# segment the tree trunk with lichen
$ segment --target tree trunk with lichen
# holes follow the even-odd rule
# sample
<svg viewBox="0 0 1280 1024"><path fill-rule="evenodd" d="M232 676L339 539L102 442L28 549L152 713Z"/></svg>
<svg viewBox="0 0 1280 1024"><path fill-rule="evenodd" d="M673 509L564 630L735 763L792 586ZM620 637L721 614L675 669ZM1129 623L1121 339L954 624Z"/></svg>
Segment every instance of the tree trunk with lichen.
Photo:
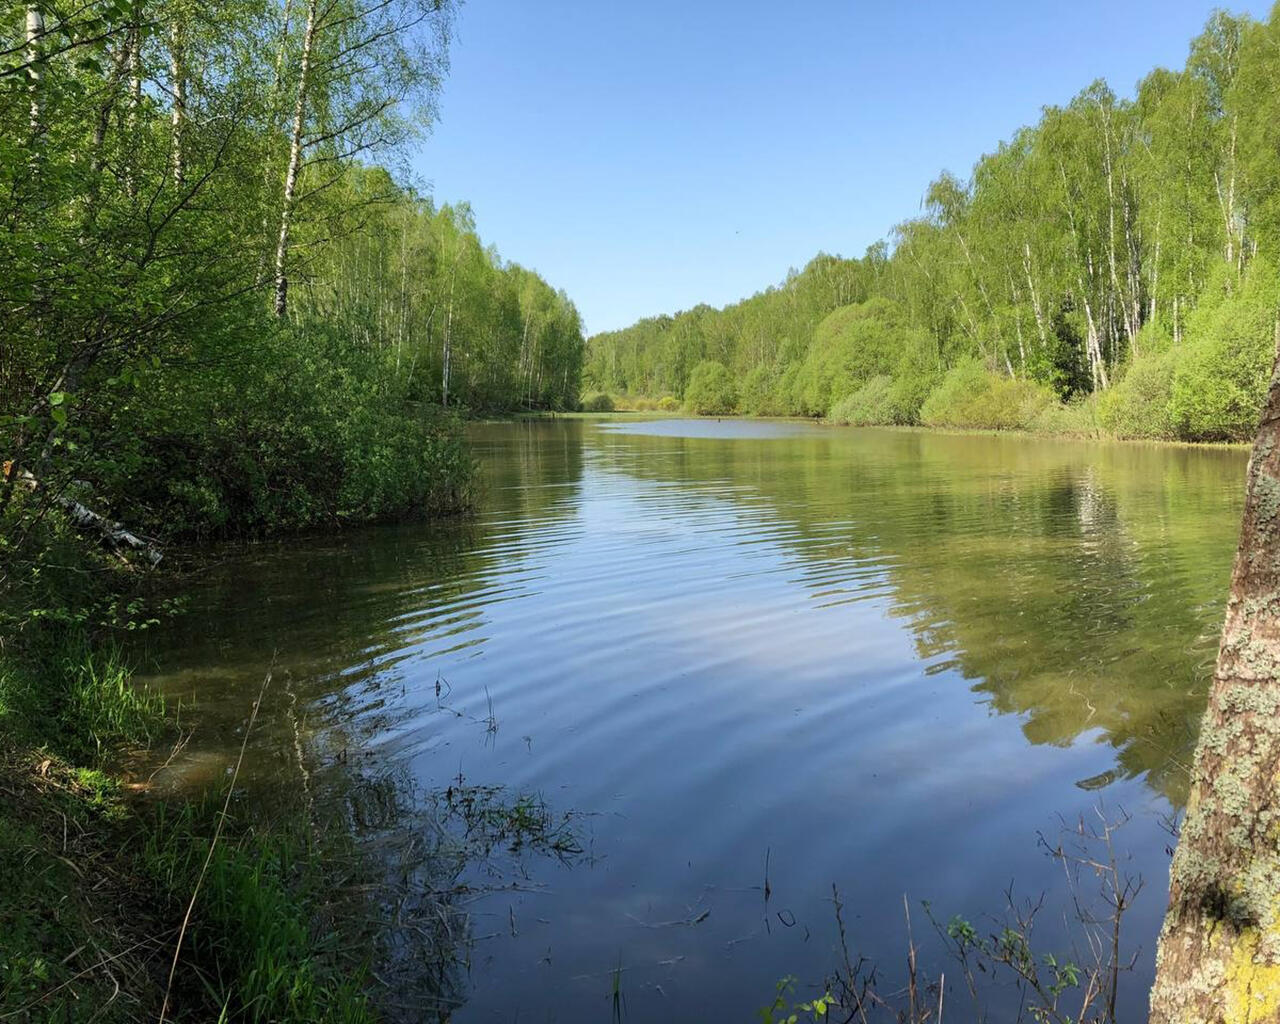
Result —
<svg viewBox="0 0 1280 1024"><path fill-rule="evenodd" d="M1151 998L1151 1024L1257 1024L1280 1021L1280 365L1278 361L1249 464L1246 502L1215 674L1195 758L1190 799L1171 868L1169 904L1157 954L1157 971Z"/></svg>

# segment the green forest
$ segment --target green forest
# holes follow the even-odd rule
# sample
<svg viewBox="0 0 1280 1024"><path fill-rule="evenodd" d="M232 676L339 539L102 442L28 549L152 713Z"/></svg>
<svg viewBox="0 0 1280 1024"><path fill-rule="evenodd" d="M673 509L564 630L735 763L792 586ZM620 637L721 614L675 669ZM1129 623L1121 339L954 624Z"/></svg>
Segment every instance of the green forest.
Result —
<svg viewBox="0 0 1280 1024"><path fill-rule="evenodd" d="M857 260L821 254L778 286L720 310L702 306L590 338L585 381L600 391L656 399L670 395L695 413L812 416L850 424L915 424L1197 441L1236 441L1252 438L1266 392L1276 336L1276 262L1280 257L1280 93L1280 10L1264 22L1217 12L1193 43L1184 69L1151 71L1127 99L1099 80L980 159L966 180L944 172L926 190L922 215L902 222Z"/></svg>
<svg viewBox="0 0 1280 1024"><path fill-rule="evenodd" d="M468 206L435 205L406 181L400 155L426 130L446 62L452 12L445 3L396 0L360 4L304 3L74 5L7 9L1 71L3 211L0 412L9 469L0 503L9 507L22 484L66 496L154 535L225 536L459 508L465 501L469 468L449 412L563 408L577 403L583 343L578 314L567 296L481 242Z"/></svg>
<svg viewBox="0 0 1280 1024"><path fill-rule="evenodd" d="M448 0L238 0L210 5L180 0L47 1L0 9L0 676L0 1017L22 1019L367 1020L365 967L378 940L347 931L343 956L315 928L337 873L350 878L341 834L323 834L303 815L283 814L276 829L228 821L220 787L207 802L139 805L126 800L125 753L174 738L180 711L134 684L119 640L163 621L182 601L173 588L201 557L177 553L183 544L467 511L474 497L475 465L462 433L468 415L577 406L584 344L578 312L565 294L480 239L470 207L432 201L407 162L433 123L456 16ZM171 596L145 594L157 564Z"/></svg>

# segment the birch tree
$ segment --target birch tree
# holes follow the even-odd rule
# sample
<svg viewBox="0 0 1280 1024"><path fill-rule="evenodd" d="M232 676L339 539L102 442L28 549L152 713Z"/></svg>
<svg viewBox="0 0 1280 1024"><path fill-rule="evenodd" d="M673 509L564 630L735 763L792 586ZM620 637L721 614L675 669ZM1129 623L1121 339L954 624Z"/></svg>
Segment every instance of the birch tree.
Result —
<svg viewBox="0 0 1280 1024"><path fill-rule="evenodd" d="M358 157L392 153L426 127L432 117L434 96L446 67L451 10L446 0L306 0L301 35L297 45L297 73L292 85L293 99L288 134L288 155L282 182L274 250L274 311L278 318L287 314L295 228L300 208L308 199L335 185L346 163ZM291 8L285 6L286 36Z"/></svg>

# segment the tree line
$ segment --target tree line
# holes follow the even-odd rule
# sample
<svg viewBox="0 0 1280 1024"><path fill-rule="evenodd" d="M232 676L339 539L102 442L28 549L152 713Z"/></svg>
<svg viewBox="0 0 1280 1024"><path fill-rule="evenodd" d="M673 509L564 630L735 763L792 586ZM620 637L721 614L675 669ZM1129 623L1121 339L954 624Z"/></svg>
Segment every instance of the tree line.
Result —
<svg viewBox="0 0 1280 1024"><path fill-rule="evenodd" d="M224 535L452 509L464 503L472 470L453 411L562 407L577 404L584 345L578 313L566 295L481 242L468 206L437 206L407 182L406 154L429 126L445 71L454 13L449 0L103 0L34 0L3 5L0 27L0 448L7 467L0 479L0 511L70 499L159 535Z"/></svg>
<svg viewBox="0 0 1280 1024"><path fill-rule="evenodd" d="M1274 158L1280 139L1275 82L1280 80L1279 10L1263 21L1216 12L1193 43L1183 70L1156 69L1125 99L1099 80L981 158L966 181L945 172L926 191L922 216L905 221L857 260L821 255L780 285L721 310L703 306L590 338L586 375L588 386L621 393L682 398L694 411L825 416L851 423L907 423L1099 431L1121 436L1233 441L1251 437L1263 403L1276 332L1276 261L1280 243L1280 168Z"/></svg>

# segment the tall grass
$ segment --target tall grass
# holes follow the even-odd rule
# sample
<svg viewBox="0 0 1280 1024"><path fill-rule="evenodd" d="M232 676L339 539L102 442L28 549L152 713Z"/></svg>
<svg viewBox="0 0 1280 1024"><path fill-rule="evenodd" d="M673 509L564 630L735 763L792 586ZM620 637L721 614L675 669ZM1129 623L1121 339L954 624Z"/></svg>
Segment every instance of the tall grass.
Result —
<svg viewBox="0 0 1280 1024"><path fill-rule="evenodd" d="M127 663L118 648L94 649L85 638L68 633L60 646L38 657L0 656L0 730L12 740L26 741L81 764L99 767L110 753L123 746L151 744L164 726L165 704L160 696L134 684Z"/></svg>
<svg viewBox="0 0 1280 1024"><path fill-rule="evenodd" d="M158 807L140 838L139 863L157 902L171 917L183 913L192 892L197 892L184 945L176 966L173 994L177 1020L208 1013L221 1019L250 1022L303 1021L362 1024L376 1019L365 995L368 963L345 955L325 921L333 908L332 872L305 823L292 819L268 831L232 825L214 842L222 800L210 798L195 804Z"/></svg>
<svg viewBox="0 0 1280 1024"><path fill-rule="evenodd" d="M84 650L68 656L63 661L66 690L61 722L64 730L74 743L92 749L93 757L99 762L111 751L123 744L148 744L158 736L164 722L165 704L161 695L133 683L129 669L119 649L110 647L103 651L96 651L86 646Z"/></svg>

